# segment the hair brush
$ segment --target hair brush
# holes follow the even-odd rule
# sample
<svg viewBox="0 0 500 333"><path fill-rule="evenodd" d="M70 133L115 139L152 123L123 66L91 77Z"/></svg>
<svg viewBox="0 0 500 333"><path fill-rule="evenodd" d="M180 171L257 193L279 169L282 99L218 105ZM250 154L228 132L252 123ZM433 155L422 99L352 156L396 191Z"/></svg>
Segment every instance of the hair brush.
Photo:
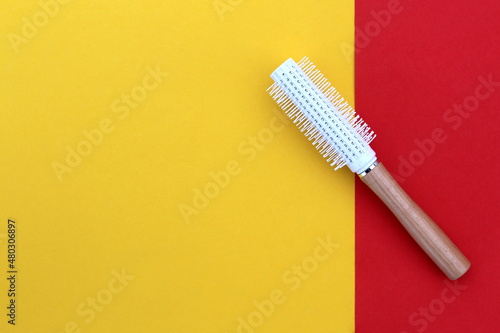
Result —
<svg viewBox="0 0 500 333"><path fill-rule="evenodd" d="M369 144L375 137L374 133L311 62L305 57L297 64L290 58L272 73L271 77L275 82L268 90L270 95L326 159L336 170L346 165L385 203L417 243L446 275L450 279L455 280L464 274L470 266L470 262L436 224L404 191L392 177L381 162L379 162L374 151Z"/></svg>

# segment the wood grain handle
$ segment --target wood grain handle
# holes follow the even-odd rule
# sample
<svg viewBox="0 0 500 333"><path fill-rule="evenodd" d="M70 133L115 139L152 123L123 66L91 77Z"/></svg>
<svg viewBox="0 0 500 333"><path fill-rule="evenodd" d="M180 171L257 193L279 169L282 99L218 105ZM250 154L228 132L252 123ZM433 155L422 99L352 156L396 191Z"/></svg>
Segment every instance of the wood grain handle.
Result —
<svg viewBox="0 0 500 333"><path fill-rule="evenodd" d="M361 178L363 182L369 186L394 214L401 223L419 245L446 275L449 279L454 280L460 277L468 270L471 265L469 261L446 235L426 213L409 197L393 178L380 162L373 170Z"/></svg>

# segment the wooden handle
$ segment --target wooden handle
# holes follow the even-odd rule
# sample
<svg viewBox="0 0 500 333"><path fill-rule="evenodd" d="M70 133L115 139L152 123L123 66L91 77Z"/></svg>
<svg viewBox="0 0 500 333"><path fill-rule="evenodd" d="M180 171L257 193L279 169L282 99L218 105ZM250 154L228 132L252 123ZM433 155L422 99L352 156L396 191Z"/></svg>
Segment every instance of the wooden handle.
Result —
<svg viewBox="0 0 500 333"><path fill-rule="evenodd" d="M404 191L392 177L383 165L380 162L375 168L363 177L361 177L362 181L369 186L394 214L413 238L446 275L449 279L454 280L460 277L468 270L471 265L469 261L439 227L435 223Z"/></svg>

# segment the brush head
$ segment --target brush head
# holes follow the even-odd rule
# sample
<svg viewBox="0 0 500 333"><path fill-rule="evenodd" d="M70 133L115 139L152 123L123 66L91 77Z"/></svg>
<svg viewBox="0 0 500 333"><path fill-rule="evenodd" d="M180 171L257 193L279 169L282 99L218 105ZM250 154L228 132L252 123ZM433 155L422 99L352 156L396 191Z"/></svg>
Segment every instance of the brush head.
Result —
<svg viewBox="0 0 500 333"><path fill-rule="evenodd" d="M355 112L344 99L312 63L305 57L297 64L290 58L280 66L272 73L271 77L275 82L268 90L270 94L287 115L316 147L323 156L336 170L346 165L355 173L361 174L376 162L376 156L369 144L375 137L374 133Z"/></svg>

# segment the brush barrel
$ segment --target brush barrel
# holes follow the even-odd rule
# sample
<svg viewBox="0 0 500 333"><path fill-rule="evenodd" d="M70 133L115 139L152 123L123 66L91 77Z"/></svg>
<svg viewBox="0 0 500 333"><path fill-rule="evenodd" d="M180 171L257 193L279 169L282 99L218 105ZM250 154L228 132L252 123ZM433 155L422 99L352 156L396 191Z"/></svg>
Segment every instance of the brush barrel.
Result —
<svg viewBox="0 0 500 333"><path fill-rule="evenodd" d="M445 274L449 279L454 280L460 277L468 270L471 265L469 261L439 227L404 191L393 178L380 162L375 168L365 175L361 177L362 181L371 188L393 213L413 238L428 255Z"/></svg>

